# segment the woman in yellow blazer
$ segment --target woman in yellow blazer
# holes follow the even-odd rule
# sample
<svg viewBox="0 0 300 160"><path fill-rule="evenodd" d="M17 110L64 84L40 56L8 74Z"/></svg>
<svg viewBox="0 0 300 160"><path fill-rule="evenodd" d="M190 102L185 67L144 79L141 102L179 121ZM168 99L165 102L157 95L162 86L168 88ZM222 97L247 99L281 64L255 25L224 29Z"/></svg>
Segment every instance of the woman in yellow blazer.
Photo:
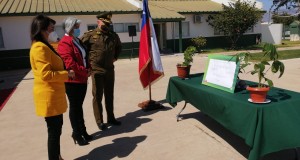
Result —
<svg viewBox="0 0 300 160"><path fill-rule="evenodd" d="M48 156L49 160L61 160L60 151L60 138L63 122L63 114L67 109L67 104L65 92L65 87L64 82L69 78L75 78L75 73L71 71L66 71L64 68L64 64L62 60L51 45L47 42L49 34L54 30L55 21L47 16L41 15L37 15L33 20L31 26L31 35L32 45L30 51L30 60L31 66L34 76L34 83L33 92L36 114L45 118L48 130Z"/></svg>

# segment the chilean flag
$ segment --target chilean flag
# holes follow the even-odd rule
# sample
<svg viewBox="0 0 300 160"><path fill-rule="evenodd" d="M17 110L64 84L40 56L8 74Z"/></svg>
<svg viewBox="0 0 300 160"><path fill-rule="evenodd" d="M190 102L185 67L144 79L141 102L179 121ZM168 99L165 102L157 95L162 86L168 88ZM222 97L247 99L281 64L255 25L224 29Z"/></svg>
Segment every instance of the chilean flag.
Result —
<svg viewBox="0 0 300 160"><path fill-rule="evenodd" d="M140 37L139 58L139 70L140 80L144 89L164 76L163 68L162 65L160 57L160 53L154 28L151 16L149 11L148 4L148 0L143 0L143 11L142 18L141 33Z"/></svg>

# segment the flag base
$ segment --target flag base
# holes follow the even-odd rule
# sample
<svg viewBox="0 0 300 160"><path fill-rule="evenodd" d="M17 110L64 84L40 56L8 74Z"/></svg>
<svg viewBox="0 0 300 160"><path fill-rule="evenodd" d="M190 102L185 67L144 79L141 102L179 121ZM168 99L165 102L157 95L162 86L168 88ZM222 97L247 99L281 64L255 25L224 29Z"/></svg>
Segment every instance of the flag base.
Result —
<svg viewBox="0 0 300 160"><path fill-rule="evenodd" d="M142 110L146 111L149 111L159 109L161 109L165 107L161 104L153 100L148 100L143 102L142 102L138 104L138 108L139 106Z"/></svg>

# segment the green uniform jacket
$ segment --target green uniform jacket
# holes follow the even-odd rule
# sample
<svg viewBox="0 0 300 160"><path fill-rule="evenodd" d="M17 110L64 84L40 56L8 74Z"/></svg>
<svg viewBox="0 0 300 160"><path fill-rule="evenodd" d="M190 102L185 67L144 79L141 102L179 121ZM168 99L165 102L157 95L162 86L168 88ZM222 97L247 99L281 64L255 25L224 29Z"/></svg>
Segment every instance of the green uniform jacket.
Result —
<svg viewBox="0 0 300 160"><path fill-rule="evenodd" d="M114 64L113 66L114 59L117 60L122 48L120 39L118 35L114 32L110 31L107 33L102 32L99 28L96 28L96 29L85 32L82 38L83 44L86 46L90 56L90 63L92 70L93 74L106 74L104 73L108 71L114 69Z"/></svg>

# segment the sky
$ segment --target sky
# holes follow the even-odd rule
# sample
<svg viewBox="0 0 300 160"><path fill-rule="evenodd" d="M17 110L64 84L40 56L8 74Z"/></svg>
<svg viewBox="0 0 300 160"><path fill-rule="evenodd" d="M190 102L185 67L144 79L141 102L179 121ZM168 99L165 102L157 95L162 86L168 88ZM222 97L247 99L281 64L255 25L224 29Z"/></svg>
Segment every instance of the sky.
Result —
<svg viewBox="0 0 300 160"><path fill-rule="evenodd" d="M273 2L273 0L256 0L263 3L263 8L266 12L263 18L263 21L268 21L270 7L272 6ZM287 9L286 7L282 7L281 6L280 11L290 13L288 14L293 14L291 15L298 13L296 12L300 12L296 10L298 9L292 8L294 9ZM271 8L274 9L274 8L275 7Z"/></svg>
<svg viewBox="0 0 300 160"><path fill-rule="evenodd" d="M264 21L262 22L268 22L270 20L269 17L269 10L272 5L273 1L271 0L257 0L258 2L262 2L263 4L263 10L267 11L266 12L265 15L264 15L262 20Z"/></svg>
<svg viewBox="0 0 300 160"><path fill-rule="evenodd" d="M267 11L269 10L273 2L272 0L256 0L263 3L263 9Z"/></svg>

